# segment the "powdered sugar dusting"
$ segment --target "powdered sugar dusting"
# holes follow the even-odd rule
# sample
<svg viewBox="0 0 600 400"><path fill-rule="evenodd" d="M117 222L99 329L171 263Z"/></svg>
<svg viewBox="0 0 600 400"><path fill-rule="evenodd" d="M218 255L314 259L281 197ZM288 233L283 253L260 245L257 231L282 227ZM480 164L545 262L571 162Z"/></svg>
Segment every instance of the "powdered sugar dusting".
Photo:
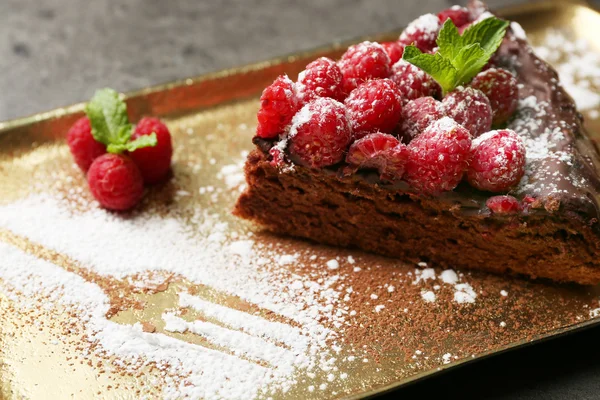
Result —
<svg viewBox="0 0 600 400"><path fill-rule="evenodd" d="M471 285L466 282L461 282L461 277L454 270L448 269L443 271L437 276L434 268L426 268L424 269L416 269L414 274L416 278L413 282L413 285L417 285L423 282L441 280L441 282L453 288L454 291L453 298L455 302L460 304L465 303L474 303L477 295ZM426 302L432 303L436 301L436 295L434 291L430 290L422 290L421 295L422 299ZM434 284L432 288L435 290L440 290L441 286Z"/></svg>
<svg viewBox="0 0 600 400"><path fill-rule="evenodd" d="M541 45L534 48L537 54L552 64L559 74L562 86L574 99L579 110L586 111L595 110L600 107L600 95L596 87L600 86L600 56L584 38L573 40L563 31L551 29L542 40ZM596 112L589 115L594 118L599 117Z"/></svg>
<svg viewBox="0 0 600 400"><path fill-rule="evenodd" d="M259 389L268 387L285 391L295 383L295 371L327 366L329 341L335 338L335 334L314 321L331 312L336 324L345 318L329 306L322 308L322 300L329 304L340 295L330 285L336 281L306 282L286 272L277 278L273 270L263 270L260 257L254 257L257 251L269 260L274 259L272 254L260 250L254 241L238 232L226 247L227 225L214 216L201 212L191 220L204 226L198 229L206 235L195 235L175 217L148 216L143 218L126 219L100 209L93 209L83 213L74 212L56 199L44 196L36 196L0 208L0 226L77 260L96 273L122 279L149 271L159 272L165 269L189 280L226 293L235 290L236 295L252 303L297 322L300 326L295 328L236 311L184 293L180 294L182 307L192 307L228 326L218 326L208 322L186 321L176 312L165 312L162 317L166 324L165 332L187 332L200 336L224 352L217 352L156 334L151 337L133 327L117 325L106 320L107 296L96 286L54 265L36 259L0 242L0 253L7 255L2 264L2 278L21 291L28 287L30 279L43 282L55 296L59 296L53 285L69 286L67 302L91 303L82 308L86 320L95 317L90 339L100 344L104 353L124 358L145 356L161 364L169 359L170 373L185 377L194 384L188 389L166 385L164 395L168 398L187 396L235 398L257 396ZM294 263L295 257L279 256L280 264ZM169 349L182 348L173 355L168 356ZM251 361L267 363L268 367L254 365ZM128 251L123 251L122 243L129 243ZM94 303L85 297L95 293ZM285 343L291 350L280 347L277 343ZM17 267L32 265L29 271ZM38 279L36 270L45 274ZM119 262L115 262L115 254L119 254ZM232 382L226 377L237 376ZM82 243L81 236L88 238Z"/></svg>

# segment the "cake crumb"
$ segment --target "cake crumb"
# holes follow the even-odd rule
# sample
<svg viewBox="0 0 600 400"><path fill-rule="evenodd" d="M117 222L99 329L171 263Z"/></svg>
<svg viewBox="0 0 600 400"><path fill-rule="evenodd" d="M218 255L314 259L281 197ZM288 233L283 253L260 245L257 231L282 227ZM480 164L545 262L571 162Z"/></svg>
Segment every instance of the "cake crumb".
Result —
<svg viewBox="0 0 600 400"><path fill-rule="evenodd" d="M142 331L148 333L152 333L156 332L156 327L151 323L146 321L142 323Z"/></svg>

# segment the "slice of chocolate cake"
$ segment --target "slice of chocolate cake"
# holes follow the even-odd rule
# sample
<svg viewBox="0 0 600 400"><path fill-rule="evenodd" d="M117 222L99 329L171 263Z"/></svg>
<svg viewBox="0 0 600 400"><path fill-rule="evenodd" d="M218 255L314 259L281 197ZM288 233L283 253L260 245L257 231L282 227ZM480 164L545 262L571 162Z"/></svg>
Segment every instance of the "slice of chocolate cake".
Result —
<svg viewBox="0 0 600 400"><path fill-rule="evenodd" d="M262 94L255 150L249 156L245 167L247 187L235 206L234 214L256 222L274 232L337 246L354 247L411 262L425 261L443 267L469 268L501 273L510 272L562 281L595 284L600 282L600 231L598 207L600 154L582 126L582 118L569 95L560 86L556 72L533 53L518 23L507 24L493 17L479 2L471 2L468 8L454 7L435 16L430 14L417 19L391 46L366 42L350 48L338 63L324 58L309 64L296 83L282 76ZM476 55L465 63L458 55L466 47ZM445 75L430 67L429 62L447 63ZM396 62L398 46L404 51L404 60Z"/></svg>

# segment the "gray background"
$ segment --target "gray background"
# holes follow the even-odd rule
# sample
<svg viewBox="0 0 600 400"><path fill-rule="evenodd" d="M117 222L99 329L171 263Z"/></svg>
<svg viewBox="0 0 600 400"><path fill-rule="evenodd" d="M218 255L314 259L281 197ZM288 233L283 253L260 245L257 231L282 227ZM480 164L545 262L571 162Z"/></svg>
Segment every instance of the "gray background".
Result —
<svg viewBox="0 0 600 400"><path fill-rule="evenodd" d="M455 2L443 0L280 0L175 0L0 0L0 120L21 116L88 99L97 87L107 86L126 91L267 58L328 43L336 39L342 40L399 28L423 13L439 10ZM497 357L422 382L388 396L388 398L501 399L600 399L600 329L596 329ZM496 7L523 2L518 0L488 0L491 6Z"/></svg>
<svg viewBox="0 0 600 400"><path fill-rule="evenodd" d="M276 56L329 43L334 39L347 39L399 28L424 13L442 9L455 2L444 0L219 0L0 0L0 120L26 115L88 99L98 87L110 86L121 92ZM495 7L518 3L520 0L490 0L489 4Z"/></svg>

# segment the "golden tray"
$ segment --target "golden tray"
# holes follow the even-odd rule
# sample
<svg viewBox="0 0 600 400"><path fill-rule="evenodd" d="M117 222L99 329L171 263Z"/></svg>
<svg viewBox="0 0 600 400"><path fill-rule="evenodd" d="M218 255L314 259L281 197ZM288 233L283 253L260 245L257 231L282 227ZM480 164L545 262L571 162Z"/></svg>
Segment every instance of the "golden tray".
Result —
<svg viewBox="0 0 600 400"><path fill-rule="evenodd" d="M441 278L441 271L433 270L434 278L415 270L417 266L359 252L319 246L296 240L274 237L232 217L229 212L239 192L239 175L226 177L225 168L238 168L251 145L259 94L277 75L285 73L294 78L310 60L320 56L339 57L350 43L336 43L319 49L145 89L126 96L130 115L134 121L147 114L165 118L173 134L175 146L174 178L168 184L150 189L143 204L132 213L116 216L129 221L154 215L175 217L179 223L191 229L191 236L211 234L214 221L227 223L225 247L240 234L252 241L251 263L269 252L271 258L261 264L260 271L276 271L282 283L292 275L300 282L318 283L327 294L314 301L335 300L333 306L320 308L313 320L301 322L285 311L285 301L294 302L294 297L279 296L275 307L248 300L253 296L191 280L182 274L168 270L117 278L90 268L87 257L80 257L37 232L48 228L33 219L16 230L5 227L16 220L5 210L29 197L44 194L60 197L76 218L97 207L90 200L83 175L73 165L64 140L68 127L82 115L83 103L0 124L0 368L0 398L59 399L189 397L236 397L230 392L191 392L185 377L169 375L170 365L151 362L132 372L118 354L107 354L91 343L84 323L42 290L26 296L9 288L1 273L19 265L8 265L6 247L44 261L101 289L111 301L106 316L113 326L140 327L144 340L166 336L194 351L239 358L253 367L267 368L278 360L252 360L252 353L236 353L237 346L215 342L210 335L165 329L165 312L172 312L185 323L200 322L248 339L249 344L258 338L244 326L236 328L222 316L180 306L177 301L182 292L227 312L244 313L244 318L259 318L267 326L306 330L312 322L331 333L313 357L317 368L296 368L281 379L293 378L287 386L274 382L237 397L290 398L361 398L382 393L468 362L600 323L600 287L583 287L464 271L457 279L473 288L474 303L452 301L452 295L461 290ZM599 51L600 14L580 2L547 1L502 10L500 14L523 25L534 45L548 29L560 29L576 38L585 38ZM241 375L232 370L222 383L235 388ZM268 338L282 355L293 351L293 347ZM588 130L600 132L600 120L589 119ZM431 303L422 300L425 290L434 293L438 300ZM368 39L384 40L398 37L396 31ZM58 226L53 238L66 234ZM82 241L89 227L81 225ZM282 295L292 290L284 283ZM213 265L216 272L227 266ZM121 254L115 254L114 262L118 264ZM286 262L275 263L291 253ZM333 282L326 290L323 282Z"/></svg>

